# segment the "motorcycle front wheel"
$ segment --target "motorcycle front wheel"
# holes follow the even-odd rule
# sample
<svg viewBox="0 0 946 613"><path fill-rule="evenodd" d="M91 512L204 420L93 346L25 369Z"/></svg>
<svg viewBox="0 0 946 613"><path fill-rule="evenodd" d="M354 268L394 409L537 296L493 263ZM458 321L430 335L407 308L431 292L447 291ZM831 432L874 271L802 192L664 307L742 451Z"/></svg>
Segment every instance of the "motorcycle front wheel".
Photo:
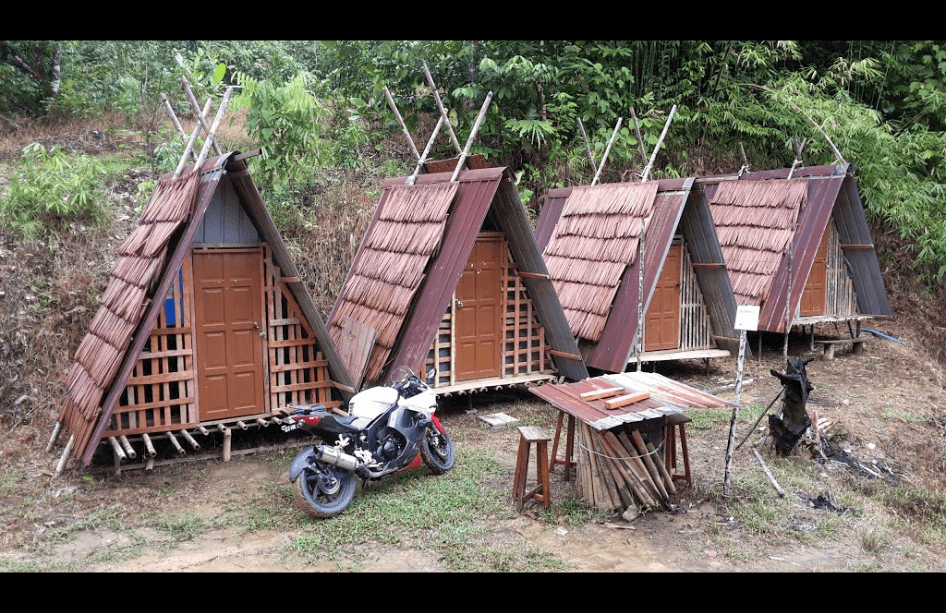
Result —
<svg viewBox="0 0 946 613"><path fill-rule="evenodd" d="M449 434L445 431L441 433L434 425L430 425L426 430L421 447L421 457L432 473L438 475L449 471L454 466L455 454L453 444Z"/></svg>
<svg viewBox="0 0 946 613"><path fill-rule="evenodd" d="M345 470L317 461L307 466L293 483L293 505L299 510L313 517L326 518L336 515L344 510L353 499L356 487L356 476L353 472Z"/></svg>

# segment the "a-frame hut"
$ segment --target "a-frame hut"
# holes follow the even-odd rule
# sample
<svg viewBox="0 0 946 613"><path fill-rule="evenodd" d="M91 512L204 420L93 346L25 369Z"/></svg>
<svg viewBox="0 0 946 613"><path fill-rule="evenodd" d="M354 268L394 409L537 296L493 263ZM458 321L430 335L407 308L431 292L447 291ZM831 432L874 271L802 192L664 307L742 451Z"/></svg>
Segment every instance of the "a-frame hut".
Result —
<svg viewBox="0 0 946 613"><path fill-rule="evenodd" d="M352 382L306 290L241 155L232 152L206 161L197 173L191 165L178 177L164 177L142 214L139 224L121 247L99 309L77 351L66 382L66 398L53 439L69 436L62 458L89 464L101 442L109 441L117 454L146 457L158 435L186 448L199 447L201 435L234 427L262 427L272 422L273 412L291 403L322 403L329 407L339 406L353 391Z"/></svg>
<svg viewBox="0 0 946 613"><path fill-rule="evenodd" d="M564 317L508 168L480 168L458 171L420 173L412 185L407 177L383 181L379 203L327 323L329 330L356 383L383 384L396 376L402 365L425 377L431 369L437 373L429 381L441 395L462 394L505 387L534 385L559 378L579 380L588 376Z"/></svg>
<svg viewBox="0 0 946 613"><path fill-rule="evenodd" d="M845 322L859 326L863 319L888 317L892 315L862 203L850 163L744 173L697 179L706 193L725 257L736 299L739 305L760 305L759 330L784 333L787 319L790 326L804 326L827 322ZM790 306L790 318L786 317L786 297Z"/></svg>
<svg viewBox="0 0 946 613"><path fill-rule="evenodd" d="M536 237L570 326L587 366L607 372L622 372L635 362L724 357L736 353L739 345L733 326L736 308L722 254L705 195L692 178L581 186L551 190L544 204L536 229ZM643 276L639 253L643 231ZM642 352L639 336L643 332Z"/></svg>

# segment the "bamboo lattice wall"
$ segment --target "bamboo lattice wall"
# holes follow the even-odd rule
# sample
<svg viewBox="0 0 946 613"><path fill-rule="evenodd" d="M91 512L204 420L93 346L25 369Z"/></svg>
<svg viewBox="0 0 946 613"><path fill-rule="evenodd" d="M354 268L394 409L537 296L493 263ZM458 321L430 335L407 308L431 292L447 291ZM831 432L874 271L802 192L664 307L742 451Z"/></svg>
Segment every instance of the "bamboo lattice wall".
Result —
<svg viewBox="0 0 946 613"><path fill-rule="evenodd" d="M501 360L504 376L509 376L544 372L548 372L552 367L551 357L548 352L549 346L546 340L544 330L535 312L532 299L528 294L518 273L518 268L509 255L508 247L504 244L506 255L502 272L502 281L504 289L502 310L505 315L503 325L504 342Z"/></svg>
<svg viewBox="0 0 946 613"><path fill-rule="evenodd" d="M549 372L553 367L545 332L534 309L532 300L528 295L508 248L508 243L504 240L501 279L503 290L501 310L504 314L502 328L504 341L501 355L502 377L526 374ZM432 386L443 387L455 383L453 368L453 340L454 334L451 301L429 350L424 365L425 373L432 369L437 371Z"/></svg>
<svg viewBox="0 0 946 613"><path fill-rule="evenodd" d="M828 289L826 310L828 314L832 314L836 316L854 315L859 313L853 282L847 268L834 219L832 218L829 224L829 239L827 256L828 274Z"/></svg>
<svg viewBox="0 0 946 613"><path fill-rule="evenodd" d="M682 253L681 296L681 351L716 348L712 338L712 329L708 310L693 267L689 252L684 241Z"/></svg>
<svg viewBox="0 0 946 613"><path fill-rule="evenodd" d="M306 319L278 269L272 261L268 246L264 251L265 270L264 291L266 300L269 391L269 410L274 411L289 405L322 404L329 408L340 406L342 402L332 399L331 390L334 386L328 374L328 362L318 348L314 332Z"/></svg>
<svg viewBox="0 0 946 613"><path fill-rule="evenodd" d="M166 431L187 426L196 426L199 420L196 409L194 359L192 324L193 319L192 300L191 260L187 257L178 275L178 281L173 284L165 300L165 304L149 334L149 338L140 354L112 416L105 437Z"/></svg>
<svg viewBox="0 0 946 613"><path fill-rule="evenodd" d="M193 333L193 293L191 260L188 256L181 269L178 283L173 285L160 314L122 394L105 436L129 435L174 430L198 425L200 420L197 408L195 361ZM304 317L279 269L272 261L269 247L264 246L265 278L263 287L267 318L266 365L269 383L268 410L274 410L292 404L322 404L329 408L339 406L341 402L332 398L333 383L328 374L328 362L318 349L314 332Z"/></svg>

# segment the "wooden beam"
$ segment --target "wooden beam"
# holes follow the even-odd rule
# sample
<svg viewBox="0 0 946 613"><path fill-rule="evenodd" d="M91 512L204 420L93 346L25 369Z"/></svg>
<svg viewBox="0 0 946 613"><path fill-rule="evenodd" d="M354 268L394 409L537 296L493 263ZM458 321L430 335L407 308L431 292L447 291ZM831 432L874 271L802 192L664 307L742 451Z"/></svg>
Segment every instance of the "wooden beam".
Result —
<svg viewBox="0 0 946 613"><path fill-rule="evenodd" d="M605 408L610 410L615 409L639 402L650 398L651 394L647 392L642 392L640 393L628 394L614 399L605 401Z"/></svg>
<svg viewBox="0 0 946 613"><path fill-rule="evenodd" d="M579 396L581 400L589 401L616 395L624 392L627 388L619 387L614 387L610 388L595 391L591 391L582 393Z"/></svg>

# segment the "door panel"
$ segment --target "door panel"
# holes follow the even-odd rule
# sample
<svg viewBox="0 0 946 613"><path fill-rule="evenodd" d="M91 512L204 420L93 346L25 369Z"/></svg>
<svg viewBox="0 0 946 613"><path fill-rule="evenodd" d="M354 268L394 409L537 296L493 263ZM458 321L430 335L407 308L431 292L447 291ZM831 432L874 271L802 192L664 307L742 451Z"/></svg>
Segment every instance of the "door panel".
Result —
<svg viewBox="0 0 946 613"><path fill-rule="evenodd" d="M263 354L260 333L263 327L261 280L262 253L258 250L222 250L193 253L193 261L195 296L195 333L197 346L199 414L201 421L262 413L264 409Z"/></svg>
<svg viewBox="0 0 946 613"><path fill-rule="evenodd" d="M802 317L824 315L826 306L827 276L827 247L830 227L823 236L804 290L801 299L798 315Z"/></svg>
<svg viewBox="0 0 946 613"><path fill-rule="evenodd" d="M681 245L677 244L670 247L645 317L644 351L655 351L679 348L680 343L680 289L682 258Z"/></svg>
<svg viewBox="0 0 946 613"><path fill-rule="evenodd" d="M504 253L502 237L479 237L476 243L455 291L454 311L455 351L454 367L456 381L496 377L500 376L500 353L502 338L501 315L501 264Z"/></svg>

